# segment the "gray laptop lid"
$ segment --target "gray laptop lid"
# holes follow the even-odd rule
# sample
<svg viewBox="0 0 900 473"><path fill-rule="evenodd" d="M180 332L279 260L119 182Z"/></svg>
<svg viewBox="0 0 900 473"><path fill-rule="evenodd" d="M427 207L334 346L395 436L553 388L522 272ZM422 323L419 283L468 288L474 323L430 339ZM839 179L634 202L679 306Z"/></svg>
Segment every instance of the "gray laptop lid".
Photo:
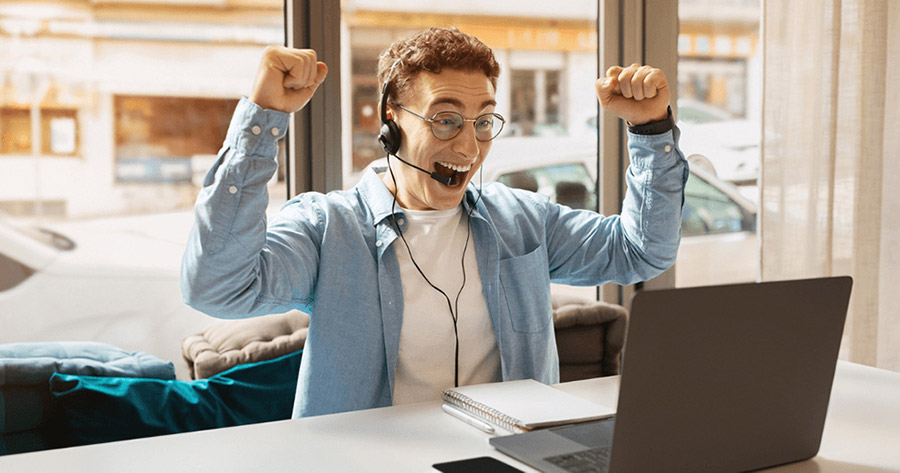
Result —
<svg viewBox="0 0 900 473"><path fill-rule="evenodd" d="M619 395L610 471L742 471L801 460L818 453L852 282L850 276L639 292L633 299Z"/></svg>

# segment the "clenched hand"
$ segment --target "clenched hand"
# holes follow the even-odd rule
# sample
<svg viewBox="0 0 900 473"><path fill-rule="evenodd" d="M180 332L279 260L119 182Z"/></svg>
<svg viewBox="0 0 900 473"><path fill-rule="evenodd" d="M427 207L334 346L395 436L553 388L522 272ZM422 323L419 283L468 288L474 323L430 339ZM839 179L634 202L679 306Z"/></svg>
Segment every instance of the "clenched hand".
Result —
<svg viewBox="0 0 900 473"><path fill-rule="evenodd" d="M309 102L318 87L324 80L327 74L327 66L323 63L317 61L317 55L315 51L308 49L294 49L281 46L268 46L265 51L261 60L250 99L262 108L292 113L301 109Z"/></svg>
<svg viewBox="0 0 900 473"><path fill-rule="evenodd" d="M595 85L599 101L604 108L616 114L633 125L639 125L654 121L665 119L670 98L670 94L665 76L662 70L645 65L633 64L625 68L618 66L611 67L606 71L606 76L598 79Z"/></svg>

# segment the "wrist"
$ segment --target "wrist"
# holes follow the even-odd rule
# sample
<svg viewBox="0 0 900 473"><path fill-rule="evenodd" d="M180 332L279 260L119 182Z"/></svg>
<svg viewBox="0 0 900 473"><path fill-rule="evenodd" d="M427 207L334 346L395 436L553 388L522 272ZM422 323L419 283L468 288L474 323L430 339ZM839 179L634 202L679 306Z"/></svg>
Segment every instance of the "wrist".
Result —
<svg viewBox="0 0 900 473"><path fill-rule="evenodd" d="M252 103L256 105L262 109L267 110L276 111L286 113L290 113L290 112L282 110L274 106L269 102L262 98L253 96L250 96L249 99Z"/></svg>
<svg viewBox="0 0 900 473"><path fill-rule="evenodd" d="M639 126L644 125L648 123L660 121L667 119L668 110L667 106L667 110L661 114L639 122L635 122L627 121L628 125L633 126Z"/></svg>
<svg viewBox="0 0 900 473"><path fill-rule="evenodd" d="M635 134L644 135L651 135L664 133L674 128L675 124L673 116L671 111L671 107L667 107L666 113L663 117L658 119L636 124L628 122L628 131Z"/></svg>

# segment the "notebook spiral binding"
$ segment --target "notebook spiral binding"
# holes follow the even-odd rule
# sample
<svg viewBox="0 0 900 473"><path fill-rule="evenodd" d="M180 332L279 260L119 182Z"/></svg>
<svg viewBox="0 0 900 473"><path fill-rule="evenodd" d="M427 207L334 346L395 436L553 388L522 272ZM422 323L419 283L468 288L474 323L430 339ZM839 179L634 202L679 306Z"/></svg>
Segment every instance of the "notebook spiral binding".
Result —
<svg viewBox="0 0 900 473"><path fill-rule="evenodd" d="M518 433L528 432L530 430L519 426L523 423L515 418L501 412L482 403L472 400L471 398L456 391L448 389L442 392L442 401L459 408L465 412L489 423L503 428L511 432Z"/></svg>

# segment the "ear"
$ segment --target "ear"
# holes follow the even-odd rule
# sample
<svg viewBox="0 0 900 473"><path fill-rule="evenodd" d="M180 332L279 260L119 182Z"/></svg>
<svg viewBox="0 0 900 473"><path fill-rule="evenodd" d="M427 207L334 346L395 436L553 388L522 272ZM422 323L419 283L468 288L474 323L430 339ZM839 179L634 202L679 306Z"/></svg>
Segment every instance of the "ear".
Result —
<svg viewBox="0 0 900 473"><path fill-rule="evenodd" d="M389 104L386 106L385 115L388 120L393 120L393 111Z"/></svg>

